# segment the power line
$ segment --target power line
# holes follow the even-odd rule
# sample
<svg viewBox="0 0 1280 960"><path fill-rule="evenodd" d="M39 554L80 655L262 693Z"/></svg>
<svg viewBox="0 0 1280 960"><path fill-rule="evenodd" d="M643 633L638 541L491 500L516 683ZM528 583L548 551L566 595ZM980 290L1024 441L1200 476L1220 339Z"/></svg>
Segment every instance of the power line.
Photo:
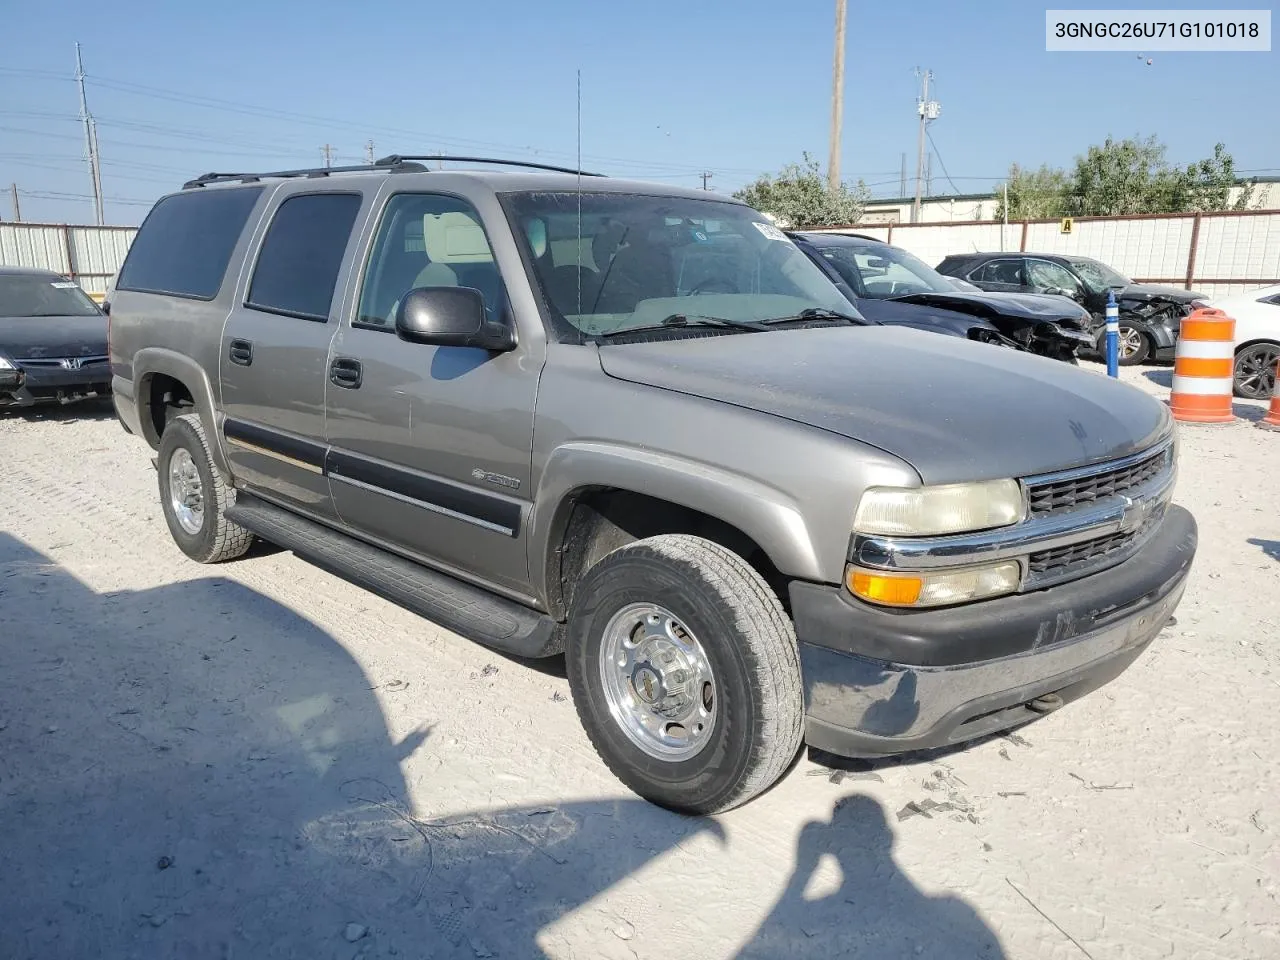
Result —
<svg viewBox="0 0 1280 960"><path fill-rule="evenodd" d="M957 193L961 192L952 179L947 171L939 149L937 147L930 133L926 127L926 135L930 144L933 148L934 153L937 157L945 177L950 184L953 190Z"/></svg>

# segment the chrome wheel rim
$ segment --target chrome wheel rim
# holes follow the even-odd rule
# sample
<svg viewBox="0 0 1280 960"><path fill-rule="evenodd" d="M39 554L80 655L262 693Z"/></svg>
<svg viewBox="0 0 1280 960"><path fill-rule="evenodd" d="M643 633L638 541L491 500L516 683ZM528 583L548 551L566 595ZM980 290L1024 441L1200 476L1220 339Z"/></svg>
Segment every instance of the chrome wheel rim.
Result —
<svg viewBox="0 0 1280 960"><path fill-rule="evenodd" d="M635 603L622 608L610 620L604 631L600 659L600 675L605 696L612 717L631 742L651 757L670 762L688 761L708 745L716 718L718 692L710 663L702 646L693 633L668 610L652 603Z"/></svg>
<svg viewBox="0 0 1280 960"><path fill-rule="evenodd" d="M1120 357L1127 359L1139 354L1143 344L1142 334L1133 328L1121 327L1119 333L1119 339Z"/></svg>
<svg viewBox="0 0 1280 960"><path fill-rule="evenodd" d="M187 449L179 448L171 456L168 467L169 495L171 509L180 527L188 534L197 535L203 527L204 511L203 485L193 459Z"/></svg>
<svg viewBox="0 0 1280 960"><path fill-rule="evenodd" d="M1263 400L1269 399L1274 389L1277 359L1280 359L1280 348L1265 344L1261 344L1242 351L1237 358L1235 364L1235 381L1238 392L1245 398Z"/></svg>

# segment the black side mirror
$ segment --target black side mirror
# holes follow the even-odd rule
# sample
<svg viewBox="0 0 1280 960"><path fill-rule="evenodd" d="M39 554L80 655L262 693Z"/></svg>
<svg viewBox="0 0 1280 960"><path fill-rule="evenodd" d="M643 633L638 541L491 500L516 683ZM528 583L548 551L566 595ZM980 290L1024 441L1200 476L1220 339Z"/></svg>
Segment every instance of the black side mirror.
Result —
<svg viewBox="0 0 1280 960"><path fill-rule="evenodd" d="M398 336L405 341L441 346L473 347L493 351L509 351L516 346L514 334L510 326L487 320L482 293L472 287L425 287L412 290L401 300L396 310L395 327Z"/></svg>

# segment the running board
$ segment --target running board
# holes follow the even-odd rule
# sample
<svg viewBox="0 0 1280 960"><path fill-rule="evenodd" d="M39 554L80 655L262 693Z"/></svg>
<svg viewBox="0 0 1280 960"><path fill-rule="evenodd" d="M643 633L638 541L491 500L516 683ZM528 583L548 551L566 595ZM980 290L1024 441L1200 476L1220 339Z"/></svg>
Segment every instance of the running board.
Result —
<svg viewBox="0 0 1280 960"><path fill-rule="evenodd" d="M227 510L226 517L264 540L288 550L319 567L379 595L465 637L505 653L524 658L546 657L563 651L560 627L551 617L401 557L239 491L236 504Z"/></svg>

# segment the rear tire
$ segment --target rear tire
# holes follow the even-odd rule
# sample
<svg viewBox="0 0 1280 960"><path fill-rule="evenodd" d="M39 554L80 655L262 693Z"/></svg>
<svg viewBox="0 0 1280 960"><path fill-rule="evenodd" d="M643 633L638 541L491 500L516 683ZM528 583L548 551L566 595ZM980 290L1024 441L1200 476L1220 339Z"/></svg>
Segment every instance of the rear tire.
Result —
<svg viewBox="0 0 1280 960"><path fill-rule="evenodd" d="M596 750L613 773L634 792L656 804L685 813L714 814L746 802L776 783L798 752L803 734L804 703L798 651L793 626L767 582L738 555L711 541L689 535L662 535L628 544L610 553L588 571L575 592L568 628L567 671L577 712Z"/></svg>
<svg viewBox="0 0 1280 960"><path fill-rule="evenodd" d="M254 540L254 535L225 517L226 510L235 503L234 491L224 483L213 463L207 438L198 414L186 414L172 418L164 430L157 459L159 490L165 518L175 542L188 557L200 563L214 563L240 557L248 551Z"/></svg>

